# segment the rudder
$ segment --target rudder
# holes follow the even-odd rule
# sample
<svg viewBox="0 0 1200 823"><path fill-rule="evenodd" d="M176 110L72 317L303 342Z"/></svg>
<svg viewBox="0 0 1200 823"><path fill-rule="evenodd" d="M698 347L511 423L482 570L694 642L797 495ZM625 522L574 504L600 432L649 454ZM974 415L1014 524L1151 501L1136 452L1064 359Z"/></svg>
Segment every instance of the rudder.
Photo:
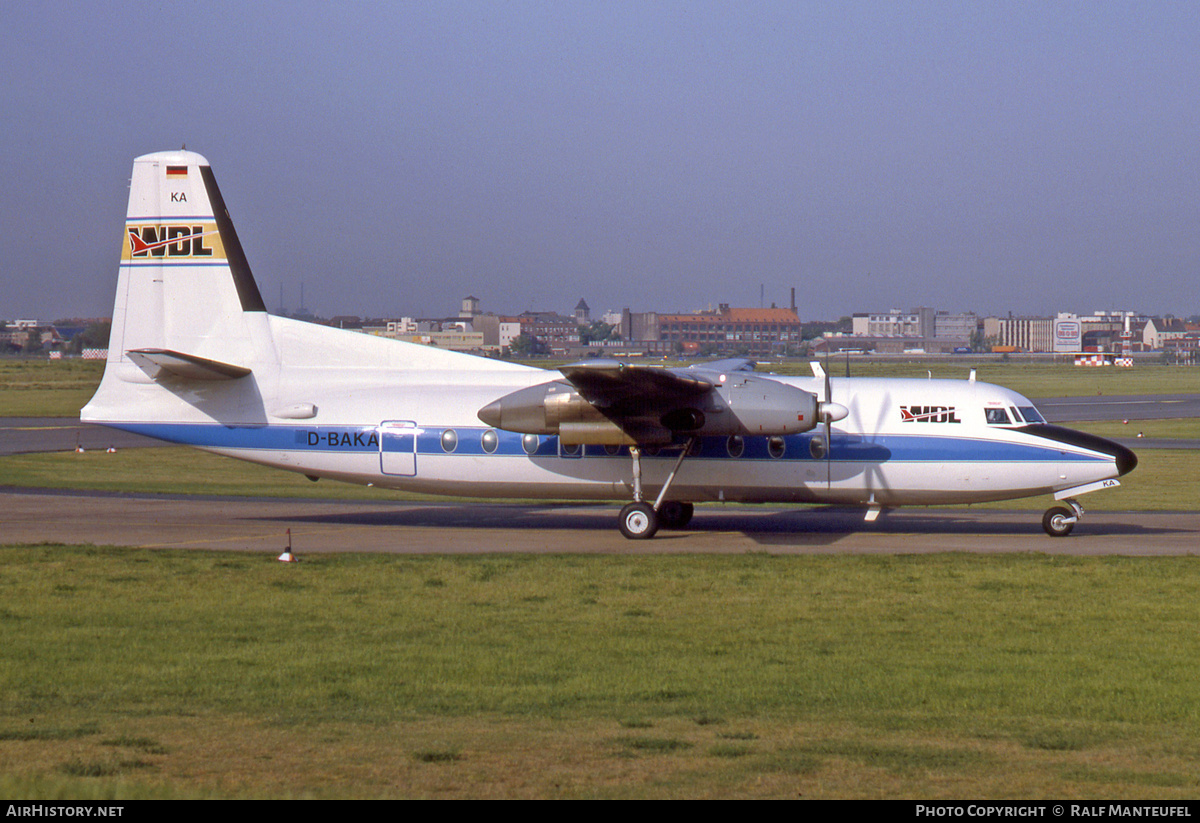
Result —
<svg viewBox="0 0 1200 823"><path fill-rule="evenodd" d="M176 380L228 380L250 375L259 366L278 362L264 303L208 161L197 153L184 150L143 155L134 160L105 375L96 397L84 408L84 417L99 422L137 413L131 409L146 405L146 397L131 387L167 377Z"/></svg>

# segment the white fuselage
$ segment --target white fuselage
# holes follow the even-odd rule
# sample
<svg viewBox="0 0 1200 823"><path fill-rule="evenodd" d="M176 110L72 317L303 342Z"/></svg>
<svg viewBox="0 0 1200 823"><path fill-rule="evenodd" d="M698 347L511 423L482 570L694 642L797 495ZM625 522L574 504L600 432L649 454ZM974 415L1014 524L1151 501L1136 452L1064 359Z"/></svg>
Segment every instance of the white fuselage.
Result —
<svg viewBox="0 0 1200 823"><path fill-rule="evenodd" d="M101 389L85 411L84 419L311 476L420 492L468 496L629 500L632 492L632 464L627 447L563 446L555 436L524 435L489 428L475 415L480 408L519 388L559 379L559 373L448 353L264 315L275 350L272 362L256 364L252 377L204 384L183 383L172 392L169 380L154 381L130 361L111 362ZM1117 477L1113 454L1036 435L1036 428L1011 420L1031 401L1002 387L972 381L864 378L833 378L830 399L847 407L849 415L831 426L832 448L827 459L822 449L823 427L787 437L704 438L683 464L672 488L672 499L702 501L877 503L887 505L981 502L1057 492ZM677 449L643 457L643 480L649 490L661 485L678 455ZM781 377L775 379L824 397L821 378ZM988 424L984 408L1006 409L1008 424ZM105 387L119 387L119 399L108 409Z"/></svg>

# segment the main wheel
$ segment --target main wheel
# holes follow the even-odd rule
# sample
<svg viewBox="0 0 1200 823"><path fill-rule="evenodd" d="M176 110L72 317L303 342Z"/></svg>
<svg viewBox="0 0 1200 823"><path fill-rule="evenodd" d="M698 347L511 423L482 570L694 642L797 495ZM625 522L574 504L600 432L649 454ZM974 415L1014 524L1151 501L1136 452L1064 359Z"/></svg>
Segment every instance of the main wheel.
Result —
<svg viewBox="0 0 1200 823"><path fill-rule="evenodd" d="M665 501L658 510L658 516L661 528L672 529L685 529L694 514L694 504L675 501Z"/></svg>
<svg viewBox="0 0 1200 823"><path fill-rule="evenodd" d="M629 539L648 539L654 536L659 526L659 517L650 504L643 502L637 502L626 505L621 511L619 523L619 527L623 535Z"/></svg>
<svg viewBox="0 0 1200 823"><path fill-rule="evenodd" d="M1056 506L1047 510L1043 517L1042 524L1046 533L1053 537L1064 537L1070 534L1075 524L1075 513L1067 507Z"/></svg>

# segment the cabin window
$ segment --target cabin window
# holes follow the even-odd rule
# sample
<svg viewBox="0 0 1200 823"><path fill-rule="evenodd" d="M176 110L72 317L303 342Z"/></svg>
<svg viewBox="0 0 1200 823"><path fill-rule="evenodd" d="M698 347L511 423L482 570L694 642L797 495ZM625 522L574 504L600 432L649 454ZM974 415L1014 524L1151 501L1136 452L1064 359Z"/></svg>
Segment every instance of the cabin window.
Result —
<svg viewBox="0 0 1200 823"><path fill-rule="evenodd" d="M539 437L535 434L525 434L522 438L522 445L523 449L527 454L532 456L537 452L539 445Z"/></svg>
<svg viewBox="0 0 1200 823"><path fill-rule="evenodd" d="M1027 407L1020 407L1020 410L1026 422L1031 423L1044 423L1046 422L1034 406L1029 406Z"/></svg>
<svg viewBox="0 0 1200 823"><path fill-rule="evenodd" d="M580 444L565 444L560 441L559 443L560 449L560 454L567 456L577 456L580 452Z"/></svg>
<svg viewBox="0 0 1200 823"><path fill-rule="evenodd" d="M772 458L779 458L784 455L786 448L786 443L783 437L777 436L773 436L768 439L768 452Z"/></svg>
<svg viewBox="0 0 1200 823"><path fill-rule="evenodd" d="M739 458L744 454L745 446L744 439L740 436L734 435L727 438L727 452L731 458Z"/></svg>
<svg viewBox="0 0 1200 823"><path fill-rule="evenodd" d="M619 445L613 445L605 445L604 448L605 454L609 456L615 456L619 455L621 448Z"/></svg>
<svg viewBox="0 0 1200 823"><path fill-rule="evenodd" d="M448 453L452 453L456 450L458 443L458 436L454 429L447 429L441 434L440 442L444 452Z"/></svg>
<svg viewBox="0 0 1200 823"><path fill-rule="evenodd" d="M813 459L823 459L826 455L826 450L824 437L820 435L816 435L811 438L809 442L809 448L810 454Z"/></svg>
<svg viewBox="0 0 1200 823"><path fill-rule="evenodd" d="M986 408L985 413L988 425L1008 425L1011 423L1007 411L1002 408Z"/></svg>
<svg viewBox="0 0 1200 823"><path fill-rule="evenodd" d="M482 434L481 439L481 445L485 453L492 454L497 450L498 444L498 436L495 430L489 429Z"/></svg>

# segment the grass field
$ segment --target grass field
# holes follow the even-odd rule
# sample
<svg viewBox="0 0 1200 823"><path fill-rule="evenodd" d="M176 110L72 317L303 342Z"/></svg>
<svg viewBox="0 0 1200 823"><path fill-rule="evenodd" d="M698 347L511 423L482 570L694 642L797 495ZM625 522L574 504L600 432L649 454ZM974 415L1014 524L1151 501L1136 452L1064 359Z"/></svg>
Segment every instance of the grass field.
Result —
<svg viewBox="0 0 1200 823"><path fill-rule="evenodd" d="M79 411L93 395L103 373L104 362L73 359L58 361L15 359L0 359L0 417L79 417Z"/></svg>
<svg viewBox="0 0 1200 823"><path fill-rule="evenodd" d="M263 555L84 549L51 546L0 549L0 662L0 792L10 796L754 797L1187 798L1200 791L1200 706L1194 699L1200 648L1195 632L1200 559L1080 558L1040 556L646 556L478 557L320 556L290 567Z"/></svg>

